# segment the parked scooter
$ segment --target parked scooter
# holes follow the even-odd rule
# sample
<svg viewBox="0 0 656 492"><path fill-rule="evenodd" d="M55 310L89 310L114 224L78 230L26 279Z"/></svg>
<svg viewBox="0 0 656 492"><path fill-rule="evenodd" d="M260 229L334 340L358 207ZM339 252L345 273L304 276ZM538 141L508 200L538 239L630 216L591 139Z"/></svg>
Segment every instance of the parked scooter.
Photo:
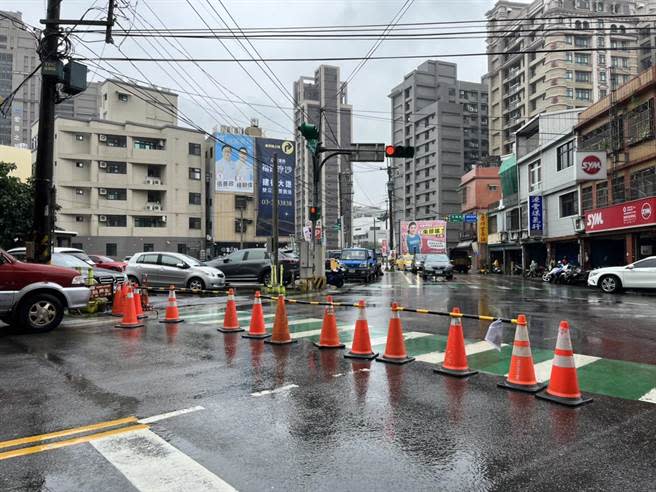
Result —
<svg viewBox="0 0 656 492"><path fill-rule="evenodd" d="M544 282L554 282L562 273L566 267L560 261L557 265L552 268L549 272L544 274L542 278Z"/></svg>

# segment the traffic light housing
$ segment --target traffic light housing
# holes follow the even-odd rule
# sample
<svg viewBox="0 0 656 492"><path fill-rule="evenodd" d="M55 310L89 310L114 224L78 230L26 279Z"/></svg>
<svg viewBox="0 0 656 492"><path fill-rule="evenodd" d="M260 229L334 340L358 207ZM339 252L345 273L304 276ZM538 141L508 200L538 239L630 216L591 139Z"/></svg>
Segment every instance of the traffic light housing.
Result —
<svg viewBox="0 0 656 492"><path fill-rule="evenodd" d="M319 142L319 138L320 134L318 129L315 124L307 123L303 123L297 128L301 134L306 140L307 144L307 148L314 154L316 154Z"/></svg>
<svg viewBox="0 0 656 492"><path fill-rule="evenodd" d="M308 210L309 212L309 219L314 222L315 222L320 219L321 215L321 211L320 207L314 206L310 206Z"/></svg>
<svg viewBox="0 0 656 492"><path fill-rule="evenodd" d="M415 150L413 146L403 146L399 145L397 146L389 145L385 147L385 155L390 158L410 158L414 157Z"/></svg>

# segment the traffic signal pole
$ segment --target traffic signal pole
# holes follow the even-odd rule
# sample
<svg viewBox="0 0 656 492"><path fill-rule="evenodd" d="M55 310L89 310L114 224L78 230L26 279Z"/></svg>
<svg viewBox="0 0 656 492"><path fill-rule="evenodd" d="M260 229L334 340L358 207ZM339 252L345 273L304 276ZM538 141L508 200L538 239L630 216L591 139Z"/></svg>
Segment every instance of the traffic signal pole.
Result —
<svg viewBox="0 0 656 492"><path fill-rule="evenodd" d="M388 189L388 209L389 229L389 245L390 257L392 252L394 249L394 231L393 208L393 189L392 168L391 164L388 159L387 171L388 179L387 187ZM389 267L392 272L395 267L395 262L391 261Z"/></svg>
<svg viewBox="0 0 656 492"><path fill-rule="evenodd" d="M43 73L41 81L37 152L34 175L34 189L35 193L33 215L33 261L40 263L49 263L51 259L51 234L55 205L53 201L54 133L55 106L58 80L56 76ZM60 6L61 0L48 0L46 18L47 22L41 42L43 57L42 62L44 67L59 63L58 51ZM30 247L25 251L30 258Z"/></svg>
<svg viewBox="0 0 656 492"><path fill-rule="evenodd" d="M279 263L279 201L278 203L279 187L278 158L277 153L273 153L272 172L273 183L272 198L273 202L272 207L272 251L273 259L272 263L274 267L273 272L274 270L278 276L278 280L280 286L284 282L280 275L278 267Z"/></svg>

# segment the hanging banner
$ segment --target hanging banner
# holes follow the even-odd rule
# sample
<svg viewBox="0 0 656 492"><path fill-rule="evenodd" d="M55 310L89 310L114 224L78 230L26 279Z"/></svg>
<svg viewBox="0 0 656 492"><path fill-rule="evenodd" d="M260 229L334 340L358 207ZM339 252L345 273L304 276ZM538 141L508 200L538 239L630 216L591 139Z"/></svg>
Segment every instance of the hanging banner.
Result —
<svg viewBox="0 0 656 492"><path fill-rule="evenodd" d="M277 155L279 184L278 188L279 224L279 236L294 234L294 180L295 158L295 145L292 141L263 138L255 138L255 144L257 161L257 181L258 211L256 229L256 236L272 236L273 198L273 164L274 154Z"/></svg>
<svg viewBox="0 0 656 492"><path fill-rule="evenodd" d="M487 244L488 240L488 217L487 213L479 213L477 219L477 242L480 244Z"/></svg>
<svg viewBox="0 0 656 492"><path fill-rule="evenodd" d="M254 146L252 137L245 135L238 135L226 133L215 133L216 140L215 147L215 192L224 192L253 193L254 189Z"/></svg>
<svg viewBox="0 0 656 492"><path fill-rule="evenodd" d="M423 221L401 221L401 250L402 254L432 254L447 253L446 240L446 221L442 220L427 220Z"/></svg>
<svg viewBox="0 0 656 492"><path fill-rule="evenodd" d="M529 205L529 235L534 236L541 236L543 233L543 203L542 196L534 195L529 197L528 207Z"/></svg>

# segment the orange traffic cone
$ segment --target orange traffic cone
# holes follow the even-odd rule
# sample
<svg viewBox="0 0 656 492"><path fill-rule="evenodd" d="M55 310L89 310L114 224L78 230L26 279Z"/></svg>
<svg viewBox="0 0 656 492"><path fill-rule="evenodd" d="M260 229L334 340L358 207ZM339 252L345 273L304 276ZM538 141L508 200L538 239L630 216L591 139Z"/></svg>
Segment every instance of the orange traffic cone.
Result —
<svg viewBox="0 0 656 492"><path fill-rule="evenodd" d="M140 287L134 287L134 302L136 314L138 319L143 319L149 317L143 313L142 300L141 291Z"/></svg>
<svg viewBox="0 0 656 492"><path fill-rule="evenodd" d="M229 288L228 294L228 298L224 318L223 327L216 328L219 331L225 333L231 333L245 331L239 327L239 323L237 313L236 304L234 298L234 290Z"/></svg>
<svg viewBox="0 0 656 492"><path fill-rule="evenodd" d="M261 339L270 337L272 335L267 333L264 320L263 310L261 302L260 292L256 290L250 323L249 331L241 336L245 338Z"/></svg>
<svg viewBox="0 0 656 492"><path fill-rule="evenodd" d="M295 343L299 340L292 339L289 330L284 295L279 295L278 298L277 306L271 339L263 341L267 344L281 345Z"/></svg>
<svg viewBox="0 0 656 492"><path fill-rule="evenodd" d="M369 359L373 359L379 355L372 350L367 318L366 317L366 305L364 300L360 300L358 303L359 314L355 324L355 331L351 350L344 354L344 356L350 358Z"/></svg>
<svg viewBox="0 0 656 492"><path fill-rule="evenodd" d="M377 361L398 364L404 364L415 360L415 358L407 356L402 330L402 326L399 314L398 303L393 303L391 308L392 310L392 315L389 324L388 333L385 351L383 355L376 358Z"/></svg>
<svg viewBox="0 0 656 492"><path fill-rule="evenodd" d="M466 356L464 338L459 307L453 307L451 314L451 319L444 361L441 365L434 369L434 372L459 377L464 377L476 374L478 371L469 370Z"/></svg>
<svg viewBox="0 0 656 492"><path fill-rule="evenodd" d="M547 385L538 383L536 379L533 360L530 346L528 332L526 316L523 314L519 314L517 320L516 329L509 371L506 379L502 382L498 383L499 387L531 393L535 393L542 390Z"/></svg>
<svg viewBox="0 0 656 492"><path fill-rule="evenodd" d="M319 343L314 342L315 346L321 349L328 348L344 348L346 344L340 343L339 335L337 328L332 296L328 296L327 301L330 305L325 308Z"/></svg>
<svg viewBox="0 0 656 492"><path fill-rule="evenodd" d="M112 309L112 316L115 316L119 317L123 316L124 305L124 301L125 297L127 284L124 283L115 287Z"/></svg>
<svg viewBox="0 0 656 492"><path fill-rule="evenodd" d="M179 313L175 291L175 286L171 284L169 292L168 303L166 309L165 319L160 321L160 323L179 323L185 321L179 317Z"/></svg>
<svg viewBox="0 0 656 492"><path fill-rule="evenodd" d="M561 321L559 329L550 378L548 386L545 393L536 394L536 397L569 406L578 406L592 401L592 398L583 398L580 391L572 346L569 331L569 325L567 321Z"/></svg>
<svg viewBox="0 0 656 492"><path fill-rule="evenodd" d="M132 290L128 287L126 300L124 304L124 312L123 317L121 322L114 327L125 328L135 328L144 326L144 324L139 322L137 318Z"/></svg>

